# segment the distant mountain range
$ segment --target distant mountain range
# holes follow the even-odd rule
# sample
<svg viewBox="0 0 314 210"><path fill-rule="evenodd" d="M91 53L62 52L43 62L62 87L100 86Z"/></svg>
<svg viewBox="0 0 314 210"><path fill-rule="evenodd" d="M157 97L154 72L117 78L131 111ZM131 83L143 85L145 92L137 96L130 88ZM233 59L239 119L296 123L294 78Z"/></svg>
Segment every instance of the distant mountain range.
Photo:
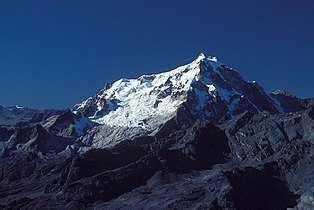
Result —
<svg viewBox="0 0 314 210"><path fill-rule="evenodd" d="M38 110L20 107L0 107L0 209L123 209L285 209L291 207L314 207L313 197L314 187L314 98L302 99L280 89L268 94L257 81L247 82L238 72L222 63L216 57L200 54L194 61L170 71L158 74L144 75L136 79L121 79L111 84L107 84L98 94L67 110Z"/></svg>

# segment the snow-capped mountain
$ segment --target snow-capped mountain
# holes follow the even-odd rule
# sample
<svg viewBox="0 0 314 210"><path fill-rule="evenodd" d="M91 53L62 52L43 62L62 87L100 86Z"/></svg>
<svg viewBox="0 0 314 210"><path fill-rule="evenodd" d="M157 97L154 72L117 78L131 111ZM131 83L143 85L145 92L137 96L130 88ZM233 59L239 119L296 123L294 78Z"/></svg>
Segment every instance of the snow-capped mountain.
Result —
<svg viewBox="0 0 314 210"><path fill-rule="evenodd" d="M172 118L179 110L184 108L187 112L193 116L216 122L223 118L227 119L248 110L256 113L263 111L267 111L271 113L280 113L286 111L281 103L285 103L285 101L266 93L262 87L255 81L251 82L244 80L238 72L218 61L216 57L206 57L202 52L195 60L188 64L179 67L171 71L158 74L144 75L136 79L121 79L115 82L111 85L106 85L104 89L97 95L75 106L75 112L80 113L98 123L110 126L127 127L140 127L149 129L151 119L158 118L161 124Z"/></svg>
<svg viewBox="0 0 314 210"><path fill-rule="evenodd" d="M274 91L268 95L256 81L250 82L244 80L238 72L218 61L217 58L200 54L194 61L168 72L142 76L137 79L121 79L111 85L107 85L95 96L79 104L73 110L35 110L19 107L0 107L0 209L138 209L139 206L144 209L285 209L296 206L301 193L301 203L297 206L304 207L313 206L314 172L314 98L300 99L285 91Z"/></svg>

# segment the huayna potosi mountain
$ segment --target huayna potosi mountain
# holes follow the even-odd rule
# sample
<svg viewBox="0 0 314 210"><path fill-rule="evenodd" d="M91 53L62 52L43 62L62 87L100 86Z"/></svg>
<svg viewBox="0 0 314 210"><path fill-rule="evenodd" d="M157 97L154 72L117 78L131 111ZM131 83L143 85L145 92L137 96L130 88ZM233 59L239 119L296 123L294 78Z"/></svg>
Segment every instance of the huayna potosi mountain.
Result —
<svg viewBox="0 0 314 210"><path fill-rule="evenodd" d="M248 82L235 70L222 63L214 57L201 54L193 61L168 72L141 76L136 79L121 79L105 87L96 95L68 110L38 110L19 107L0 107L0 209L195 209L277 209L314 207L313 197L314 189L314 99L301 99L284 90L278 90L268 94L257 81Z"/></svg>
<svg viewBox="0 0 314 210"><path fill-rule="evenodd" d="M192 123L197 119L216 123L223 120L229 119L246 111L253 113L257 113L266 111L272 114L289 112L302 110L306 108L303 101L293 96L282 98L281 93L278 91L268 95L256 81L250 82L245 81L238 72L218 61L216 57L206 57L202 52L195 60L188 64L179 67L168 72L150 75L143 75L136 79L121 79L110 85L106 84L105 88L98 94L75 106L74 113L84 115L83 123L78 123L78 127L82 127L88 120L106 127L113 127L123 130L122 133L132 127L132 134L128 133L129 137L139 135L154 135L159 128L169 121L176 117L180 118L179 122L183 124ZM110 146L119 143L120 137L108 137L106 132L106 137L100 138L97 135L95 145ZM102 139L100 143L97 139Z"/></svg>
<svg viewBox="0 0 314 210"><path fill-rule="evenodd" d="M184 106L188 108L190 113L207 120L216 122L225 117L229 118L245 111L259 112L266 111L273 113L281 113L286 111L278 100L265 92L263 88L255 81L251 82L245 81L238 72L226 66L218 61L216 57L210 57L206 58L204 54L200 54L197 59L186 65L177 68L168 72L158 74L144 75L136 79L121 79L117 81L110 86L108 85L96 96L88 99L80 104L76 105L76 111L83 113L83 115L92 119L99 124L104 124L119 127L149 127L148 120L153 117L161 117L166 119L170 119L178 109ZM166 123L162 119L160 123ZM292 111L297 111L298 107Z"/></svg>

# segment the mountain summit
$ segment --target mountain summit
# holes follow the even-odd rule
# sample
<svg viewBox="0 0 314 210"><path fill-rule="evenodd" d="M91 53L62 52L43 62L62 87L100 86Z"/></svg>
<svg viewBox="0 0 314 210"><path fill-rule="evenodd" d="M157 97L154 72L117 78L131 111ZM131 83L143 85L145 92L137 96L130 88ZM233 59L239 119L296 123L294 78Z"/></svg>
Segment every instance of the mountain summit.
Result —
<svg viewBox="0 0 314 210"><path fill-rule="evenodd" d="M83 116L87 117L100 124L118 127L140 127L144 129L155 129L156 125L152 127L152 120L159 119L158 121L161 125L177 114L179 110L184 109L187 114L194 117L216 122L222 119L228 119L247 110L255 113L266 111L272 113L281 113L286 112L286 100L281 100L275 95L267 94L263 88L256 81L251 82L245 81L238 72L218 61L216 57L211 56L206 57L202 52L194 61L170 71L162 73L149 75L143 75L136 79L121 79L115 82L111 85L107 85L100 93L75 106L75 113L82 113ZM303 108L299 106L293 107L289 106L289 111L296 111Z"/></svg>

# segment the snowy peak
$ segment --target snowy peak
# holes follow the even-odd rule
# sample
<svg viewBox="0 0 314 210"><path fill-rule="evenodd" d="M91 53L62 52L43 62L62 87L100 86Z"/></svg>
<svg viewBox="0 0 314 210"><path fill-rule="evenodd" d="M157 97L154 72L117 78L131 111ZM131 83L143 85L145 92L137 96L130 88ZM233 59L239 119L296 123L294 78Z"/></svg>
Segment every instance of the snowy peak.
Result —
<svg viewBox="0 0 314 210"><path fill-rule="evenodd" d="M150 75L144 75L136 79L121 79L113 83L111 87L103 91L95 97L91 98L76 106L76 110L93 119L98 123L105 124L112 126L139 127L145 128L149 126L146 122L150 120L153 117L159 117L167 119L171 118L180 105L187 100L187 93L191 88L191 84L196 81L200 71L198 63L206 57L201 54L198 58L189 64L177 68L171 71L163 73Z"/></svg>
<svg viewBox="0 0 314 210"><path fill-rule="evenodd" d="M206 57L202 52L195 60L190 63L167 72L149 75L143 75L136 79L121 79L115 82L111 86L107 85L97 96L88 99L75 107L75 112L79 112L97 123L111 126L124 127L138 127L150 130L172 118L176 115L181 107L185 107L186 112L193 117L213 121L218 121L223 118L228 118L246 111L258 112L265 111L272 113L282 112L283 108L278 100L266 93L258 83L245 81L239 73L220 62L213 56Z"/></svg>
<svg viewBox="0 0 314 210"><path fill-rule="evenodd" d="M193 61L196 62L200 62L200 61L205 59L206 58L205 54L201 53L200 53L198 57Z"/></svg>

